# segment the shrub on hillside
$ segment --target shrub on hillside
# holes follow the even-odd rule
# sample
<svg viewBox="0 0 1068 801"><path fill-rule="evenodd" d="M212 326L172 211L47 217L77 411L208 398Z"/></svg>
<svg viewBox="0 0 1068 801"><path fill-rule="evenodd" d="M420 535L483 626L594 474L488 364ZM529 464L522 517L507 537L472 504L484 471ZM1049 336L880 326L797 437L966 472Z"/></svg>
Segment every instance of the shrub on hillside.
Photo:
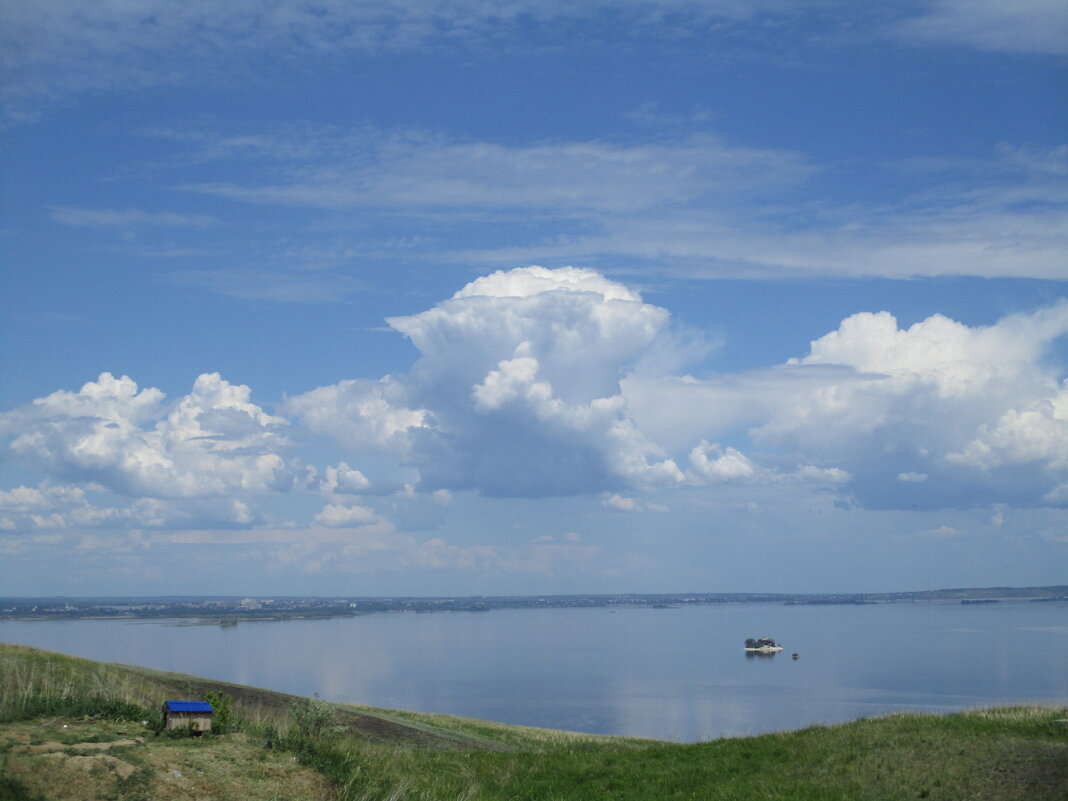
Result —
<svg viewBox="0 0 1068 801"><path fill-rule="evenodd" d="M214 712L212 720L212 733L223 734L237 730L237 726L232 707L232 697L224 692L217 693L210 691L205 694L205 698L211 705Z"/></svg>
<svg viewBox="0 0 1068 801"><path fill-rule="evenodd" d="M335 732L337 725L337 717L334 708L328 703L320 699L317 694L313 697L297 699L290 705L290 718L296 730L296 738L303 744L314 744L320 742L325 734Z"/></svg>

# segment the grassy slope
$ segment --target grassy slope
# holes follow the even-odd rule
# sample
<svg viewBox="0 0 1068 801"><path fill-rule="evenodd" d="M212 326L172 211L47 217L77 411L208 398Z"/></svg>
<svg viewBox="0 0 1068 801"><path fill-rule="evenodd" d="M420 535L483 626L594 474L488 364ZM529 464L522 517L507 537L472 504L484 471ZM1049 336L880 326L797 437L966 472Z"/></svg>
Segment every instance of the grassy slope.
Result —
<svg viewBox="0 0 1068 801"><path fill-rule="evenodd" d="M16 753L20 743L53 738L61 724L118 728L111 734L95 732L96 738L146 737L143 754L131 746L125 751L137 777L115 782L110 798L183 797L168 766L184 759L193 771L216 776L195 792L201 798L311 798L331 795L297 766L293 755L329 776L339 799L582 799L681 799L836 799L892 801L896 799L1068 799L1068 710L1027 708L981 711L945 716L902 715L757 737L681 745L525 728L460 718L335 705L342 732L315 742L297 741L286 732L292 696L169 673L93 662L0 643L0 711L9 721L34 698L97 699L155 709L164 697L202 697L208 689L232 695L245 734L181 741L154 740L138 722L79 721L76 708L64 717L59 706L29 722L0 724L0 770L22 779L45 766L45 757ZM89 781L78 785L63 784L71 792L91 789ZM48 799L110 797L51 794Z"/></svg>

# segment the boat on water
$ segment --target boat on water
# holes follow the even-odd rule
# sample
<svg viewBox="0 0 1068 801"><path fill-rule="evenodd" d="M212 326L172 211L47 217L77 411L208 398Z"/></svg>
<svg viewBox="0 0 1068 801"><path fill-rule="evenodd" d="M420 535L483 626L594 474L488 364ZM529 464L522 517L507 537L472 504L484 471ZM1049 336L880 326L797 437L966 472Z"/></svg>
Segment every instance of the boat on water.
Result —
<svg viewBox="0 0 1068 801"><path fill-rule="evenodd" d="M770 637L762 637L758 639L749 638L745 642L745 651L752 653L775 653L783 650L783 647Z"/></svg>

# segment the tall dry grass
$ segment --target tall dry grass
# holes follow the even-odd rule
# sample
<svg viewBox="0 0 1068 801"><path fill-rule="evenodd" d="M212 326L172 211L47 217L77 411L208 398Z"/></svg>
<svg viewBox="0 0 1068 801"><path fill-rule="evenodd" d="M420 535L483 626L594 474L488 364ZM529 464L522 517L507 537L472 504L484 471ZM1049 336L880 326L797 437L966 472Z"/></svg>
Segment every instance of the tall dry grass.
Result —
<svg viewBox="0 0 1068 801"><path fill-rule="evenodd" d="M149 713L154 690L144 678L129 675L109 666L20 646L4 645L0 651L0 720L12 720L48 714L98 714L125 719L142 719Z"/></svg>

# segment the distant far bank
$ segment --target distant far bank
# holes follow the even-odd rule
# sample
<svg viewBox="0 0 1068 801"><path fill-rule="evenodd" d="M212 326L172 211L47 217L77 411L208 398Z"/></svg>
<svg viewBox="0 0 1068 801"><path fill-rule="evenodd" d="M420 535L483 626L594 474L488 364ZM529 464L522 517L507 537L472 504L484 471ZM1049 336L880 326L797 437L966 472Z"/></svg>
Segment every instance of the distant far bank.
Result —
<svg viewBox="0 0 1068 801"><path fill-rule="evenodd" d="M232 596L42 597L0 598L0 619L46 620L103 619L182 619L224 625L245 621L258 621L347 617L375 613L485 612L508 609L621 607L634 608L672 608L693 605L762 603L793 605L865 605L920 602L936 602L970 604L995 604L1003 601L1068 602L1068 585L1034 587L956 588L905 592L808 594L752 593L581 594L569 595L397 597Z"/></svg>

